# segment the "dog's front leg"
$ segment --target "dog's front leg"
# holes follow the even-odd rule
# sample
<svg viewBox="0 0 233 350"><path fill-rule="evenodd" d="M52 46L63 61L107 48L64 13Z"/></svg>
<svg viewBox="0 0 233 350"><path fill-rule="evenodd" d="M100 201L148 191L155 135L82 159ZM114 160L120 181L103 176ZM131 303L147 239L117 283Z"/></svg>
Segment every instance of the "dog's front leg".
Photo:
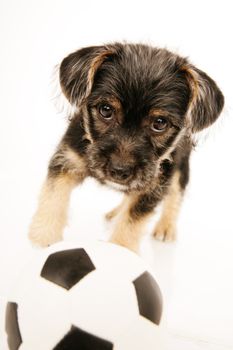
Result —
<svg viewBox="0 0 233 350"><path fill-rule="evenodd" d="M30 225L29 234L30 240L36 245L44 247L61 240L63 235L63 230L67 222L67 217L69 201L71 193L74 187L83 181L86 175L85 172L85 167L81 158L75 152L68 148L60 147L52 159L49 166L48 175L40 193L38 207Z"/></svg>
<svg viewBox="0 0 233 350"><path fill-rule="evenodd" d="M173 175L170 182L170 185L166 194L163 199L163 206L161 216L157 223L153 233L155 238L159 240L168 241L173 242L176 238L176 224L182 201L185 187L188 180L187 174L186 177L177 170ZM185 182L181 187L180 178L182 174Z"/></svg>
<svg viewBox="0 0 233 350"><path fill-rule="evenodd" d="M123 203L122 203L120 211L116 225L110 240L112 242L126 247L136 252L140 251L139 250L140 241L143 235L145 226L147 220L153 213L154 208L158 203L160 199L154 192L147 194L132 194L126 195Z"/></svg>

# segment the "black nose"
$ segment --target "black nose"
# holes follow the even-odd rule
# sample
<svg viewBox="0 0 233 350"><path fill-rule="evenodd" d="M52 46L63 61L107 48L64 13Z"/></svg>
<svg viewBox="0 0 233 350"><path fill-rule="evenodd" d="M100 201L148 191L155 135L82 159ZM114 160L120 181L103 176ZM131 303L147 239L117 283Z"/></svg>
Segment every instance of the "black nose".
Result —
<svg viewBox="0 0 233 350"><path fill-rule="evenodd" d="M121 165L117 163L114 163L110 165L110 173L111 177L117 180L126 180L132 176L133 169L132 166L125 165Z"/></svg>

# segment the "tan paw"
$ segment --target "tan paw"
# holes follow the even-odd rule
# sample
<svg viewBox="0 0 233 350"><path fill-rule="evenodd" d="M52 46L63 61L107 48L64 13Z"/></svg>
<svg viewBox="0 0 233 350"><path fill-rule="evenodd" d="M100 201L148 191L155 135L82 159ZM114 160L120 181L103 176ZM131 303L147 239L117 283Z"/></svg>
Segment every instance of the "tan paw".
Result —
<svg viewBox="0 0 233 350"><path fill-rule="evenodd" d="M63 239L61 230L57 227L54 226L52 227L41 225L32 224L29 230L29 232L28 236L33 245L41 247L47 247L53 244L62 240Z"/></svg>
<svg viewBox="0 0 233 350"><path fill-rule="evenodd" d="M124 240L120 240L116 238L112 237L109 241L110 242L123 247L128 249L132 251L137 254L139 254L139 244L138 244L135 242L128 242Z"/></svg>
<svg viewBox="0 0 233 350"><path fill-rule="evenodd" d="M162 220L158 222L153 233L153 234L156 239L161 241L172 242L176 240L176 226L174 225L175 224L168 221Z"/></svg>

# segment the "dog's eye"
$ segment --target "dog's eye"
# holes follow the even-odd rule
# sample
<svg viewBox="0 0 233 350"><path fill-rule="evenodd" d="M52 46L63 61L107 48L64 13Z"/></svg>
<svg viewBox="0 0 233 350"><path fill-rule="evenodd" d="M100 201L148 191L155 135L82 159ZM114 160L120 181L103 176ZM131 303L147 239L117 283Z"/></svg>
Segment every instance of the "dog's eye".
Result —
<svg viewBox="0 0 233 350"><path fill-rule="evenodd" d="M110 105L106 104L103 104L99 106L99 112L102 117L106 119L111 119L112 116L114 111L112 107Z"/></svg>
<svg viewBox="0 0 233 350"><path fill-rule="evenodd" d="M167 119L163 117L158 117L154 119L152 123L151 128L152 130L158 133L160 133L164 132L167 128L169 124Z"/></svg>

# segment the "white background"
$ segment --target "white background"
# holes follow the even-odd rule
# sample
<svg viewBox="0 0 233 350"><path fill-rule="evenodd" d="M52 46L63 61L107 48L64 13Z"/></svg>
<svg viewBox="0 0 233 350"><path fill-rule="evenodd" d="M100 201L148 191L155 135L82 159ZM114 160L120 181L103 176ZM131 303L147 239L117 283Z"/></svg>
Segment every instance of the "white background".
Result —
<svg viewBox="0 0 233 350"><path fill-rule="evenodd" d="M47 163L66 127L66 117L58 113L51 98L51 79L53 68L67 54L80 47L121 40L146 43L166 47L190 58L192 62L216 80L226 97L226 106L218 122L203 136L192 158L192 176L179 222L179 234L177 243L165 244L146 239L142 246L142 254L152 265L164 295L165 310L163 323L168 332L166 350L192 350L209 349L216 350L233 349L233 273L232 182L233 174L232 159L233 139L232 135L233 117L233 81L232 16L231 1L185 1L181 0L171 1L121 1L21 0L0 0L0 99L1 103L0 150L0 297L7 298L11 283L18 274L26 256L34 253L27 241L27 229L34 211L39 190L46 173ZM79 235L88 239L106 236L107 230L102 215L120 201L120 195L99 186L89 179L83 186L75 191L72 197L69 229L66 234L67 238ZM3 324L3 313L1 309L0 319ZM3 335L0 331L0 343Z"/></svg>

